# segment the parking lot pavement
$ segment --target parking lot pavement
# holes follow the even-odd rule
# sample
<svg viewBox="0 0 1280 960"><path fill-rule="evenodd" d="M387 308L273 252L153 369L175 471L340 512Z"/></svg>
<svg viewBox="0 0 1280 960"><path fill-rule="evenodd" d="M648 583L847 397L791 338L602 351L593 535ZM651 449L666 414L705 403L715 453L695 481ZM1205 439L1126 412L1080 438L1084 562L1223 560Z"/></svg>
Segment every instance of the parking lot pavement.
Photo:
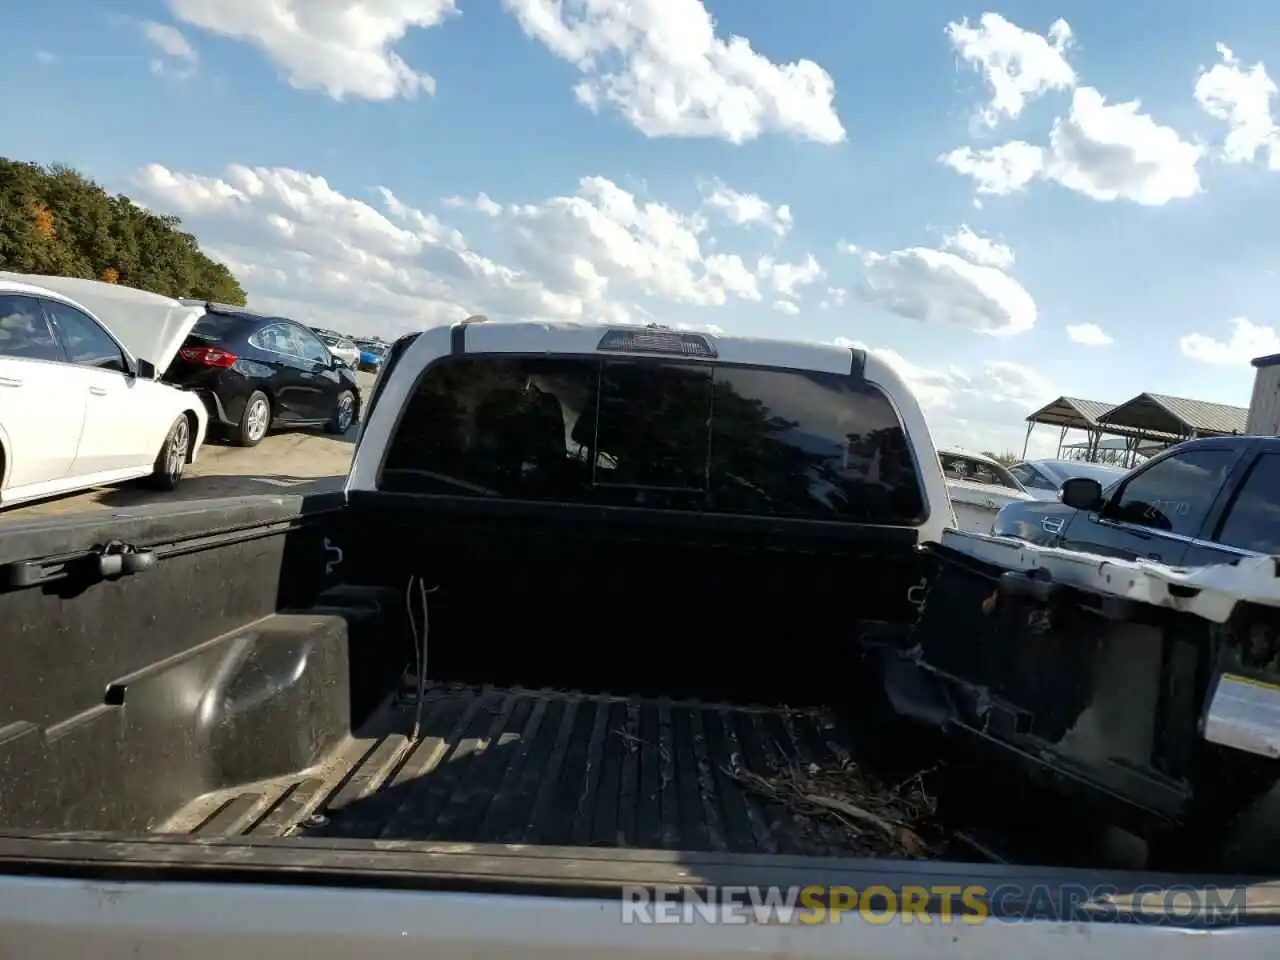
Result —
<svg viewBox="0 0 1280 960"><path fill-rule="evenodd" d="M152 491L131 483L96 488L71 495L0 510L0 521L139 507L152 502L168 502L252 494L317 492L340 489L348 471L358 428L354 427L342 438L317 430L284 431L270 435L254 448L239 448L218 440L207 441L175 491L169 492ZM374 378L373 374L358 374L363 399L368 402Z"/></svg>

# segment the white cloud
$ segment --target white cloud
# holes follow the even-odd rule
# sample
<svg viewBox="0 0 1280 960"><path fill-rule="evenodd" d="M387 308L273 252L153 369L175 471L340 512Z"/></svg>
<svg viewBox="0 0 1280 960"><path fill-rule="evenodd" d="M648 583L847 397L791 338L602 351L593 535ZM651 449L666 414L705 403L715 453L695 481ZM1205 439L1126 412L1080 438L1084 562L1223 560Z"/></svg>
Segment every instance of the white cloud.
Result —
<svg viewBox="0 0 1280 960"><path fill-rule="evenodd" d="M910 319L959 325L981 333L996 336L1010 336L1030 331L1036 323L1037 310L1034 300L1018 281L996 267L979 265L950 252L920 247L907 248L883 254L846 244L841 248L860 259L865 270L859 292L863 298L887 310Z"/></svg>
<svg viewBox="0 0 1280 960"><path fill-rule="evenodd" d="M38 62L45 65L56 63L59 59L57 55L49 51L43 50L36 50L34 55Z"/></svg>
<svg viewBox="0 0 1280 960"><path fill-rule="evenodd" d="M145 36L157 47L169 56L194 62L196 58L196 53L182 33L176 28L170 25L162 24L152 21L142 21L140 26Z"/></svg>
<svg viewBox="0 0 1280 960"><path fill-rule="evenodd" d="M979 116L987 126L994 127L1001 118L1018 118L1027 104L1051 91L1071 89L1077 82L1076 74L1066 59L1066 52L1072 43L1071 27L1061 18L1052 24L1046 37L1023 29L996 13L983 13L977 26L971 26L967 18L947 25L946 32L959 58L981 73L991 91L991 100Z"/></svg>
<svg viewBox="0 0 1280 960"><path fill-rule="evenodd" d="M819 309L826 310L834 309L844 306L847 301L849 293L848 290L842 287L828 287L823 298L819 304Z"/></svg>
<svg viewBox="0 0 1280 960"><path fill-rule="evenodd" d="M799 295L803 288L818 282L825 277L825 272L813 254L808 254L802 263L779 262L770 256L763 256L758 260L756 274L770 284L774 290L786 297L794 297Z"/></svg>
<svg viewBox="0 0 1280 960"><path fill-rule="evenodd" d="M155 58L150 62L150 70L157 75L170 74L183 78L191 76L197 68L199 61L198 54L181 31L171 25L145 20L139 22L139 26L147 40L162 52L163 56Z"/></svg>
<svg viewBox="0 0 1280 960"><path fill-rule="evenodd" d="M1015 264L1015 255L1010 247L979 235L963 223L955 234L946 236L943 241L944 249L952 250L977 265L993 267L1007 272Z"/></svg>
<svg viewBox="0 0 1280 960"><path fill-rule="evenodd" d="M441 203L448 209L472 209L487 216L496 217L502 213L503 207L485 193L481 192L474 198L469 198L458 196L445 197Z"/></svg>
<svg viewBox="0 0 1280 960"><path fill-rule="evenodd" d="M181 215L197 215L231 211L249 200L244 193L226 181L213 177L176 173L158 164L149 164L140 169L135 176L135 181L148 196L167 202Z"/></svg>
<svg viewBox="0 0 1280 960"><path fill-rule="evenodd" d="M1021 141L1013 141L997 146L979 149L968 147L956 148L938 159L957 172L974 180L976 193L1000 196L1011 194L1024 188L1042 172L1044 165L1044 149Z"/></svg>
<svg viewBox="0 0 1280 960"><path fill-rule="evenodd" d="M458 12L453 0L223 0L167 0L173 15L186 23L220 35L253 44L265 53L284 73L289 83L298 89L319 90L340 101L349 97L372 100L416 97L421 92L433 93L436 85L431 77L412 68L392 49L411 28L433 28Z"/></svg>
<svg viewBox="0 0 1280 960"><path fill-rule="evenodd" d="M1231 321L1232 332L1227 340L1218 340L1206 334L1195 333L1182 337L1179 342L1181 353L1188 358L1208 364L1246 366L1255 358L1280 353L1280 335L1274 327L1251 323L1247 318L1239 317Z"/></svg>
<svg viewBox="0 0 1280 960"><path fill-rule="evenodd" d="M1103 202L1124 199L1145 205L1160 206L1174 199L1191 197L1201 190L1197 165L1204 152L1201 146L1184 141L1174 129L1157 124L1151 117L1140 112L1139 100L1109 104L1094 88L1084 87L1075 92L1069 116L1054 122L1044 175L1068 188Z"/></svg>
<svg viewBox="0 0 1280 960"><path fill-rule="evenodd" d="M830 144L845 141L846 134L834 106L835 83L824 69L809 59L778 65L753 49L744 37L718 38L711 13L700 0L519 0L503 0L527 34L545 45L552 53L574 65L584 77L573 89L578 102L596 112L607 105L648 137L719 138L739 145L769 132Z"/></svg>
<svg viewBox="0 0 1280 960"><path fill-rule="evenodd" d="M1038 147L1019 140L987 149L959 148L939 158L942 163L975 180L977 193L1003 196L1023 189L1035 178L1047 179L1103 203L1122 199L1152 207L1199 194L1201 187L1198 166L1205 148L1181 139L1178 133L1141 112L1138 100L1108 104L1096 89L1084 86L1074 91L1069 114L1054 121L1047 147Z"/></svg>
<svg viewBox="0 0 1280 960"><path fill-rule="evenodd" d="M791 301L783 300L776 300L773 305L774 309L789 316L795 316L800 313L800 309L798 305Z"/></svg>
<svg viewBox="0 0 1280 960"><path fill-rule="evenodd" d="M771 230L780 237L786 235L794 224L790 206L785 204L775 206L756 194L739 192L719 180L703 185L704 205L737 226L762 226Z"/></svg>
<svg viewBox="0 0 1280 960"><path fill-rule="evenodd" d="M388 334L481 312L489 316L625 322L657 313L662 322L680 322L679 309L713 308L736 300L763 301L759 279L736 254L712 253L702 217L637 197L603 177L583 177L576 194L530 203L501 205L486 196L467 205L485 209L500 257L483 254L458 230L379 187L380 207L341 193L321 177L286 168L230 166L219 176L187 174L152 163L135 174L139 197L155 209L187 217L204 241L242 279L254 303L293 304L293 313L354 315L346 320ZM646 297L662 303L648 310Z"/></svg>
<svg viewBox="0 0 1280 960"><path fill-rule="evenodd" d="M669 298L686 304L708 306L724 304L732 296L756 300L760 296L755 279L737 254L703 254L700 238L705 226L697 215L683 214L659 202L643 202L605 178L589 177L582 179L578 196L553 198L539 205L520 205L513 208L515 244L523 259L540 277L588 298L615 278L634 285L649 295Z"/></svg>
<svg viewBox="0 0 1280 960"><path fill-rule="evenodd" d="M1083 323L1075 325L1068 325L1065 329L1070 340L1078 344L1093 347L1107 346L1113 343L1113 338L1098 325L1091 323Z"/></svg>
<svg viewBox="0 0 1280 960"><path fill-rule="evenodd" d="M1280 170L1280 130L1272 114L1271 101L1278 91L1276 83L1270 78L1262 62L1245 69L1229 47L1219 42L1217 49L1222 61L1211 68L1201 70L1194 88L1196 100L1210 116L1226 122L1230 126L1223 145L1223 157L1230 163L1250 163L1263 154L1271 170Z"/></svg>
<svg viewBox="0 0 1280 960"><path fill-rule="evenodd" d="M481 192L476 198L474 202L476 209L487 216L496 217L503 211L501 205L492 200L487 194Z"/></svg>
<svg viewBox="0 0 1280 960"><path fill-rule="evenodd" d="M991 451L1000 453L1011 450L1020 454L1025 436L1025 417L1061 393L1045 375L1024 365L1003 361L984 362L975 370L965 370L956 366L944 367L924 366L891 349L870 347L856 339L836 338L838 344L867 350L893 368L912 390L925 413L935 443L939 446ZM1056 444L1032 434L1032 455L1051 452Z"/></svg>

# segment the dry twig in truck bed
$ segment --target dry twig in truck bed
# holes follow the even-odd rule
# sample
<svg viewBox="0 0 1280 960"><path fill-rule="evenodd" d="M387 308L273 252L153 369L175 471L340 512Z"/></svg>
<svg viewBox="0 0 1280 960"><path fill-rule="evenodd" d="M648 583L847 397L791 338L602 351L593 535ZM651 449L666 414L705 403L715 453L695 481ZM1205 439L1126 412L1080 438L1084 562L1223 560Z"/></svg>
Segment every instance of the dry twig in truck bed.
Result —
<svg viewBox="0 0 1280 960"><path fill-rule="evenodd" d="M887 786L848 759L838 766L825 768L812 764L803 769L795 765L772 777L764 777L745 768L735 755L724 772L752 793L783 806L798 820L832 820L842 827L851 846L863 855L931 859L940 840L935 822L936 802L925 791L924 776L931 771L921 771L897 786Z"/></svg>

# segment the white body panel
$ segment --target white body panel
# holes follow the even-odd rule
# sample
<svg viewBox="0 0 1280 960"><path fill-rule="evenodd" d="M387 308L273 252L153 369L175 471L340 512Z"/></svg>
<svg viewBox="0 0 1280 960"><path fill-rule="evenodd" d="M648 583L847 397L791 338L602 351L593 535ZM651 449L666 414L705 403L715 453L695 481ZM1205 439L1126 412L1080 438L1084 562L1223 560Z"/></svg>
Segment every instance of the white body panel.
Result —
<svg viewBox="0 0 1280 960"><path fill-rule="evenodd" d="M3 465L0 475L0 506L148 476L175 421L184 415L192 421L189 462L195 462L206 433L207 413L196 395L164 383L128 373L80 364L0 355L0 443ZM150 341L156 357L172 359L166 341L186 334L200 314L173 301L140 291L109 293L103 298L137 331L143 329L149 303L165 334ZM0 280L0 293L59 301L86 314L110 334L128 362L136 363L137 357L115 334L115 328L96 312L68 296L29 283ZM65 285L88 285L88 290L114 285L55 277ZM137 314L126 308L136 293L144 307Z"/></svg>
<svg viewBox="0 0 1280 960"><path fill-rule="evenodd" d="M957 520L958 529L976 533L989 533L1000 509L1008 503L1035 499L1030 494L1005 488L946 478L946 485Z"/></svg>
<svg viewBox="0 0 1280 960"><path fill-rule="evenodd" d="M0 446L6 454L4 471L0 471L0 499L8 489L57 482L69 475L75 459L84 421L88 397L76 370L68 364L0 356Z"/></svg>
<svg viewBox="0 0 1280 960"><path fill-rule="evenodd" d="M626 923L622 900L255 884L122 882L0 877L0 939L10 956L57 960L125 956L140 960L224 960L228 957L318 960L403 958L407 960L739 960L767 957L777 960L1015 960L1076 960L1092 956L1131 960L1157 955L1164 960L1252 960L1273 955L1280 940L1280 930L1265 923L1190 930L1174 925L1037 920L969 924L956 919L843 915L838 923L753 922L748 915L722 923ZM1273 901L1264 885L1246 888L1250 909L1255 894L1269 906Z"/></svg>
<svg viewBox="0 0 1280 960"><path fill-rule="evenodd" d="M177 391L167 385L106 370L73 367L81 391L87 398L83 428L72 472L81 475L152 466L171 426L193 398L173 396Z"/></svg>
<svg viewBox="0 0 1280 960"><path fill-rule="evenodd" d="M1174 567L1148 560L1127 560L1059 548L1043 547L1013 538L978 535L952 530L943 535L941 544L1010 570L1046 569L1056 581L1195 615L1215 623L1225 623L1241 600L1280 608L1280 577L1276 576L1278 559L1267 555L1247 555L1230 564L1189 567Z"/></svg>
<svg viewBox="0 0 1280 960"><path fill-rule="evenodd" d="M346 486L347 491L376 490L379 468L401 411L423 372L435 361L451 354L452 327L426 329L409 347L388 378L377 404L364 426ZM955 527L955 520L929 429L914 395L895 371L872 355L866 355L864 378L883 392L896 409L909 438L929 515L919 529L921 542L938 541L944 529ZM597 348L604 333L611 328L602 325L536 322L486 322L466 325L466 354L543 354L600 356ZM847 347L700 334L716 349L717 357L709 362L728 365L743 364L816 372L849 373L853 355ZM669 354L652 354L656 359L671 359ZM386 377L385 366L378 380Z"/></svg>

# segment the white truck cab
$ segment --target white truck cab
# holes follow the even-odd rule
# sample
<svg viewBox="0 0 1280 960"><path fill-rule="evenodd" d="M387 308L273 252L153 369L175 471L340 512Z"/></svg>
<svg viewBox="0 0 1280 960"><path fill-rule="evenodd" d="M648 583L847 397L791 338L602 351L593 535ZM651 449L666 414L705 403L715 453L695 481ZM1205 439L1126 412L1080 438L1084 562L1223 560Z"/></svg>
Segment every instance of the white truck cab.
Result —
<svg viewBox="0 0 1280 960"><path fill-rule="evenodd" d="M684 388L690 405L674 416L702 418L709 425L698 436L679 434L692 468L679 477L607 476L617 452L600 447L590 483L599 488L652 490L631 503L654 507L657 488L681 487L688 492L682 506L703 495L697 509L714 512L731 502L747 502L724 491L729 482L760 493L750 506L730 508L736 513L757 509L810 520L852 520L913 526L920 542L936 541L955 520L929 429L914 395L895 371L871 354L843 347L636 326L608 327L593 324L485 321L435 328L399 340L389 352L376 382L346 489L350 492L379 490L389 448L402 411L429 370L481 357L486 374L520 380L523 387L555 399L568 450L583 439L579 428L584 412L599 427L599 404L655 407L655 401ZM778 505L778 497L719 457L738 444L759 441L793 452L809 479L804 507ZM907 465L916 498L907 510L893 508L879 515L858 500L875 490L887 494L900 478L891 474L897 465ZM604 383L604 393L596 389L598 376L627 369L647 369L654 376L644 384ZM722 422L727 401L755 417L751 437ZM654 427L676 422L668 410ZM635 416L658 415L660 411L640 409ZM484 402L477 391L470 402Z"/></svg>

